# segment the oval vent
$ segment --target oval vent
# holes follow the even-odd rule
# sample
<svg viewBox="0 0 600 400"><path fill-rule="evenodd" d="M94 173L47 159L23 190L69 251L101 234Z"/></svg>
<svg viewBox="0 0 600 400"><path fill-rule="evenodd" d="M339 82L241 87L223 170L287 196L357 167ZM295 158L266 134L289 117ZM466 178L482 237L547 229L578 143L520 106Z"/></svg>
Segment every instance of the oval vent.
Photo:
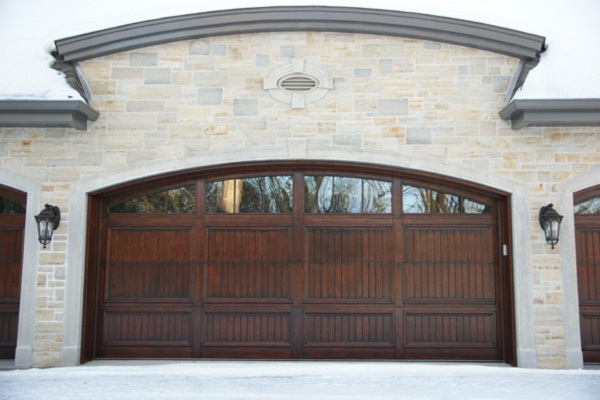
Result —
<svg viewBox="0 0 600 400"><path fill-rule="evenodd" d="M309 76L304 74L293 74L295 75L290 75L283 78L279 81L279 85L281 89L291 92L306 92L311 90L317 87L318 83L315 78Z"/></svg>

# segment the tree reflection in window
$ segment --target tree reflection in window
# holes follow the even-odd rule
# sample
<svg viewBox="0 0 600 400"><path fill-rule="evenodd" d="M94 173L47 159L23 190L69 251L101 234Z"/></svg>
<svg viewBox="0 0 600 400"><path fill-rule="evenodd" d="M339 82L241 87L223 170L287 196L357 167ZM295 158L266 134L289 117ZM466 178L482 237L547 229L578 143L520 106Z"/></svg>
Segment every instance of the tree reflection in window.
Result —
<svg viewBox="0 0 600 400"><path fill-rule="evenodd" d="M181 213L195 213L195 185L185 186L186 187L175 188L134 198L121 203L116 204L109 207L109 212L114 213L130 213L153 214L159 214L164 213L168 214Z"/></svg>
<svg viewBox="0 0 600 400"><path fill-rule="evenodd" d="M482 204L458 195L446 193L425 188L404 185L403 190L403 212L409 214L484 214L492 212L489 205Z"/></svg>
<svg viewBox="0 0 600 400"><path fill-rule="evenodd" d="M349 177L327 176L305 176L305 212L310 213L357 213L380 214L391 213L391 191L392 183L388 181Z"/></svg>
<svg viewBox="0 0 600 400"><path fill-rule="evenodd" d="M0 214L23 214L27 211L25 205L7 198L0 196Z"/></svg>
<svg viewBox="0 0 600 400"><path fill-rule="evenodd" d="M600 215L600 197L597 197L581 202L575 205L574 209L574 213L578 215Z"/></svg>
<svg viewBox="0 0 600 400"><path fill-rule="evenodd" d="M206 213L292 213L292 180L291 176L263 176L206 182Z"/></svg>

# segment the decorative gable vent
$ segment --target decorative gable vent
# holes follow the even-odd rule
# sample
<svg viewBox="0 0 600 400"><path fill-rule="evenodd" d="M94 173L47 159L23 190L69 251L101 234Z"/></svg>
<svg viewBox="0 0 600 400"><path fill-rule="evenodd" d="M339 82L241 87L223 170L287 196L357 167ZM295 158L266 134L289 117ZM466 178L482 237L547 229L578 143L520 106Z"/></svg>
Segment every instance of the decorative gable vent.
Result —
<svg viewBox="0 0 600 400"><path fill-rule="evenodd" d="M263 85L264 89L269 91L270 95L277 100L286 104L290 104L292 108L304 108L307 103L315 102L325 97L328 91L333 88L333 80L326 75L324 71L317 67L306 65L303 59L292 59L290 65L280 67L272 71L264 80Z"/></svg>
<svg viewBox="0 0 600 400"><path fill-rule="evenodd" d="M303 74L296 74L282 78L279 82L279 85L281 89L291 92L306 92L311 90L317 87L318 83L315 79L307 75Z"/></svg>

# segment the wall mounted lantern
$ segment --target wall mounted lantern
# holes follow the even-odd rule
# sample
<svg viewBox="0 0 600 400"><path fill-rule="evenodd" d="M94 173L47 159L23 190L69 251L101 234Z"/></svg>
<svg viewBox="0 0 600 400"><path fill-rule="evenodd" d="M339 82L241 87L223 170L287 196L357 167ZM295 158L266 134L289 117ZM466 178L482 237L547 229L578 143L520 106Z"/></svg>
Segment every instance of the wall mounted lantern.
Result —
<svg viewBox="0 0 600 400"><path fill-rule="evenodd" d="M540 208L539 219L540 225L545 232L545 236L547 243L551 245L552 250L559 240L560 226L563 216L553 209L553 204L549 204Z"/></svg>
<svg viewBox="0 0 600 400"><path fill-rule="evenodd" d="M46 204L44 209L37 215L35 217L37 223L38 231L38 239L41 244L43 244L45 250L47 244L51 242L54 230L57 229L60 224L60 212L59 207Z"/></svg>

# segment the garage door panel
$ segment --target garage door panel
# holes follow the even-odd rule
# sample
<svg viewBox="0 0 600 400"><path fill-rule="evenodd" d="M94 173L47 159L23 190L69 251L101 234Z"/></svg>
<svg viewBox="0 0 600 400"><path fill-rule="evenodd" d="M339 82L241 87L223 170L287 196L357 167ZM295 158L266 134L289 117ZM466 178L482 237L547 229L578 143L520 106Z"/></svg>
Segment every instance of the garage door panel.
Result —
<svg viewBox="0 0 600 400"><path fill-rule="evenodd" d="M3 230L0 230L0 251L2 251L2 255L0 258L0 289L0 297L3 303L12 300L18 303L20 292L21 274L23 233L22 229L16 230L17 229Z"/></svg>
<svg viewBox="0 0 600 400"><path fill-rule="evenodd" d="M104 311L104 325L103 346L187 346L192 347L192 311L174 311Z"/></svg>
<svg viewBox="0 0 600 400"><path fill-rule="evenodd" d="M391 300L393 291L392 266L390 258L390 241L392 234L392 229L325 228L309 228L305 230L306 240L307 275L306 294L306 299L350 299Z"/></svg>
<svg viewBox="0 0 600 400"><path fill-rule="evenodd" d="M433 302L442 302L495 303L495 265L493 253L493 234L491 229L410 228L405 231L405 241L406 261L404 271L404 291L406 303Z"/></svg>
<svg viewBox="0 0 600 400"><path fill-rule="evenodd" d="M24 214L6 214L1 206L4 201L5 206L9 199L0 196L0 359L14 358L17 341L22 269L23 243L23 231L25 223ZM14 202L9 202L12 207L20 208L19 212L24 212L24 205Z"/></svg>
<svg viewBox="0 0 600 400"><path fill-rule="evenodd" d="M577 242L577 259L578 271L579 293L579 300L582 305L595 305L600 306L600 230L582 229L578 229L576 238Z"/></svg>
<svg viewBox="0 0 600 400"><path fill-rule="evenodd" d="M209 347L271 347L292 346L291 312L259 312L253 310L245 312L222 312L214 311L206 312L204 318L204 336L203 345Z"/></svg>
<svg viewBox="0 0 600 400"><path fill-rule="evenodd" d="M206 271L206 299L218 298L253 299L291 299L290 290L290 272L291 234L290 229L222 229L210 228L208 232L207 247L208 259Z"/></svg>
<svg viewBox="0 0 600 400"><path fill-rule="evenodd" d="M14 357L15 351L15 345L17 341L18 315L18 309L15 311L14 307L10 307L0 306L0 358L10 358Z"/></svg>
<svg viewBox="0 0 600 400"><path fill-rule="evenodd" d="M130 230L117 229L109 231L110 246L107 264L107 275L108 283L106 293L106 301L163 301L168 298L173 299L190 300L192 280L191 278L193 265L190 260L191 232L186 230Z"/></svg>
<svg viewBox="0 0 600 400"><path fill-rule="evenodd" d="M367 313L349 312L343 313L337 312L309 312L305 313L304 343L306 347L394 347L394 320L393 311L387 312L375 312Z"/></svg>
<svg viewBox="0 0 600 400"><path fill-rule="evenodd" d="M496 348L497 344L496 324L497 316L495 312L450 312L446 313L434 312L411 312L405 313L405 344L406 348L417 347L424 347L428 348L439 347L466 348Z"/></svg>

